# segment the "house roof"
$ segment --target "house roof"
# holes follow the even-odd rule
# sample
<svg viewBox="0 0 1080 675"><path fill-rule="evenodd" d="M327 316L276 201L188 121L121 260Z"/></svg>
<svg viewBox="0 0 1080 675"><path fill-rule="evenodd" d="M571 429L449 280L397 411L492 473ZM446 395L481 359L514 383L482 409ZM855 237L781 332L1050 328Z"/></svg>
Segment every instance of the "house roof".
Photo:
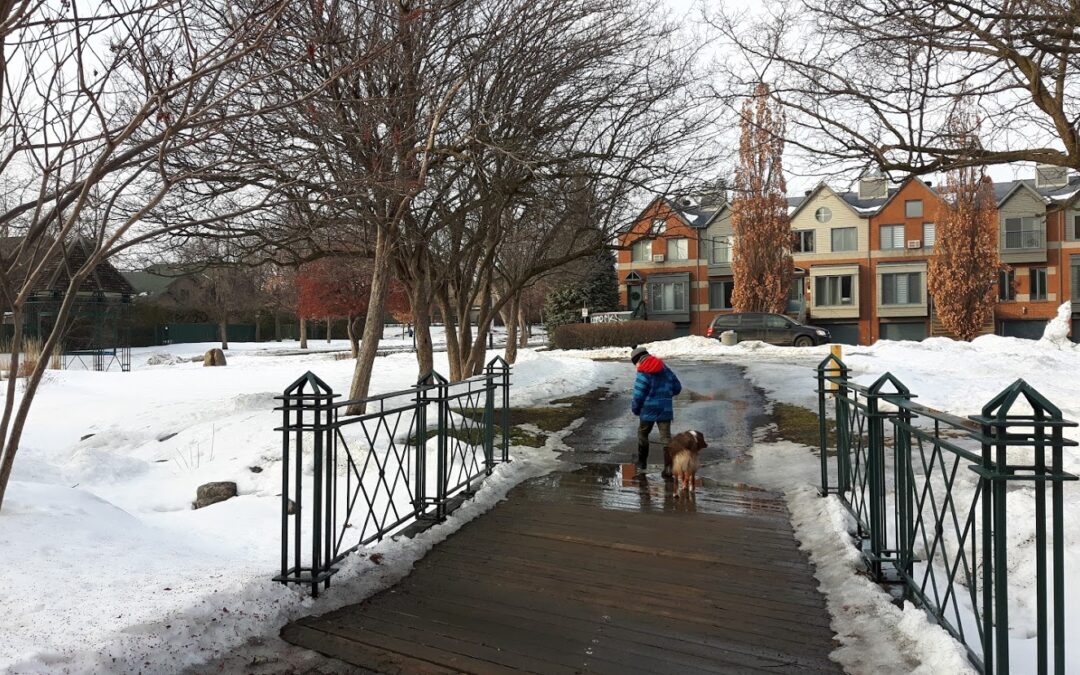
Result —
<svg viewBox="0 0 1080 675"><path fill-rule="evenodd" d="M164 276L148 271L122 271L121 273L134 289L136 294L159 295L165 292L174 281L176 281L177 277Z"/></svg>
<svg viewBox="0 0 1080 675"><path fill-rule="evenodd" d="M81 238L77 238L66 246L65 256L59 256L48 262L44 269L44 275L32 290L36 292L66 292L70 281L69 269L77 269L85 265L89 257L86 242ZM107 259L96 266L77 289L81 293L91 293L98 292L122 295L133 295L135 291L131 284ZM22 240L22 237L5 237L0 240L0 252L10 255Z"/></svg>

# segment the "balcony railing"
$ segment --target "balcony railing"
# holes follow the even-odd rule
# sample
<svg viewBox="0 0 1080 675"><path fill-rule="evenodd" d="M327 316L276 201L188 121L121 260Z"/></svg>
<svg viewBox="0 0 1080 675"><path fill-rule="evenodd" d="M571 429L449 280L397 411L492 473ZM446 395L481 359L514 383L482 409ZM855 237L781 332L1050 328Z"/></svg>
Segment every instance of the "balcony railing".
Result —
<svg viewBox="0 0 1080 675"><path fill-rule="evenodd" d="M1004 246L1005 250L1021 250L1040 249L1045 248L1045 233L1040 230L1024 231L1006 232Z"/></svg>

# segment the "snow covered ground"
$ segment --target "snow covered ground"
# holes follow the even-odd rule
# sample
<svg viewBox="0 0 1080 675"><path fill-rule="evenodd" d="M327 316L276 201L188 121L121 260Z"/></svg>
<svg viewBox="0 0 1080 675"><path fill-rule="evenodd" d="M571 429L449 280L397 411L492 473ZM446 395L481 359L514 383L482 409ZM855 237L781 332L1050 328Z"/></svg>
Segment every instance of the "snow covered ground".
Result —
<svg viewBox="0 0 1080 675"><path fill-rule="evenodd" d="M826 594L841 647L833 655L851 673L964 672L966 662L960 645L909 605L902 610L891 603L887 593L854 572L862 567L848 533L854 526L836 497L821 499L815 496L820 482L820 463L808 448L786 442L760 443L753 449L755 474L760 485L786 492L797 536L816 564L822 591ZM1080 422L1080 347L1064 339L1060 321L1050 324L1046 339L1035 341L987 335L967 343L937 337L920 342L879 342L872 346L843 346L843 359L857 383L868 384L889 371L918 395L918 403L963 416L978 413L981 406L1017 379L1023 378L1063 410L1065 418ZM828 353L828 347L784 348L751 341L727 348L715 340L693 336L647 345L651 353L662 357L732 362L746 367L749 378L773 400L817 410L813 369ZM1034 673L1034 612L1031 600L1036 585L1033 546L1035 520L1032 484L1014 484L1009 494L1010 575L1010 613L1012 673ZM1065 483L1065 570L1080 567L1080 483ZM1080 624L1080 581L1067 577L1065 590L1067 601L1066 630L1073 635ZM573 353L582 358L628 358L629 349L608 349ZM1068 645L1066 672L1080 672L1080 646ZM1080 451L1066 449L1064 470L1080 475ZM970 489L974 476L963 473L961 488ZM1066 429L1065 436L1080 441L1080 429Z"/></svg>
<svg viewBox="0 0 1080 675"><path fill-rule="evenodd" d="M206 368L189 360L213 345L183 345L133 350L133 372L49 371L34 405L0 520L0 562L8 572L0 577L0 672L174 672L215 658L254 637L273 636L288 618L355 600L396 581L436 542L499 500L516 482L554 469L562 435L555 434L542 449L513 448L514 463L499 467L477 497L445 523L410 541L387 541L350 558L333 583L340 590L314 602L270 580L279 567L281 437L272 430L280 422L273 396L310 368L337 391L347 391L354 362L319 352L320 343L311 341L312 354L294 354L296 343L233 344L225 368ZM524 350L513 370L512 405L526 405L575 393L606 380L617 366ZM372 394L408 388L416 379L415 357L407 352L377 359ZM237 481L240 497L199 510L190 509L197 485L216 480ZM436 355L436 368L446 372L445 356Z"/></svg>

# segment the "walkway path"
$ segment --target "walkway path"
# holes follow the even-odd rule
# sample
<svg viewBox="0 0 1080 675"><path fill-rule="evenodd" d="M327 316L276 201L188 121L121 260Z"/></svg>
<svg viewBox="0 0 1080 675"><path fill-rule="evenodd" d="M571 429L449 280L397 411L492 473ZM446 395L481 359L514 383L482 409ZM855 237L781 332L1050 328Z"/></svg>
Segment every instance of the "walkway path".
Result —
<svg viewBox="0 0 1080 675"><path fill-rule="evenodd" d="M322 616L304 618L284 628L282 638L368 670L386 673L754 673L840 673L827 656L834 649L828 615L806 556L797 549L782 496L746 486L704 479L694 500L676 500L657 472L644 479L634 479L632 465L616 464L610 451L590 455L601 463L528 481L510 492L507 500L438 546L399 585L364 602ZM730 443L713 451L721 460L708 475L722 475L744 463L756 405L732 405L732 396L741 402L754 396L736 368L726 367L703 374L701 364L682 378L699 396L679 413L686 422ZM632 431L615 415L625 415L626 402L615 400L591 412L589 426L623 457L630 455Z"/></svg>

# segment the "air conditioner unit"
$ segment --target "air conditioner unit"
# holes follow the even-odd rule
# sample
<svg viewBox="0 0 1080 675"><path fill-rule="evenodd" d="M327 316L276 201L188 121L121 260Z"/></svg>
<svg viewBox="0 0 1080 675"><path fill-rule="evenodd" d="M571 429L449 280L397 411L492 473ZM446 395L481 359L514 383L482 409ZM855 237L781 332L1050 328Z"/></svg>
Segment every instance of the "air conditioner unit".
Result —
<svg viewBox="0 0 1080 675"><path fill-rule="evenodd" d="M664 254L654 254L652 257L653 262L657 263L661 263L664 262L665 258Z"/></svg>
<svg viewBox="0 0 1080 675"><path fill-rule="evenodd" d="M922 247L922 243L921 240L907 240L907 249L918 249Z"/></svg>

